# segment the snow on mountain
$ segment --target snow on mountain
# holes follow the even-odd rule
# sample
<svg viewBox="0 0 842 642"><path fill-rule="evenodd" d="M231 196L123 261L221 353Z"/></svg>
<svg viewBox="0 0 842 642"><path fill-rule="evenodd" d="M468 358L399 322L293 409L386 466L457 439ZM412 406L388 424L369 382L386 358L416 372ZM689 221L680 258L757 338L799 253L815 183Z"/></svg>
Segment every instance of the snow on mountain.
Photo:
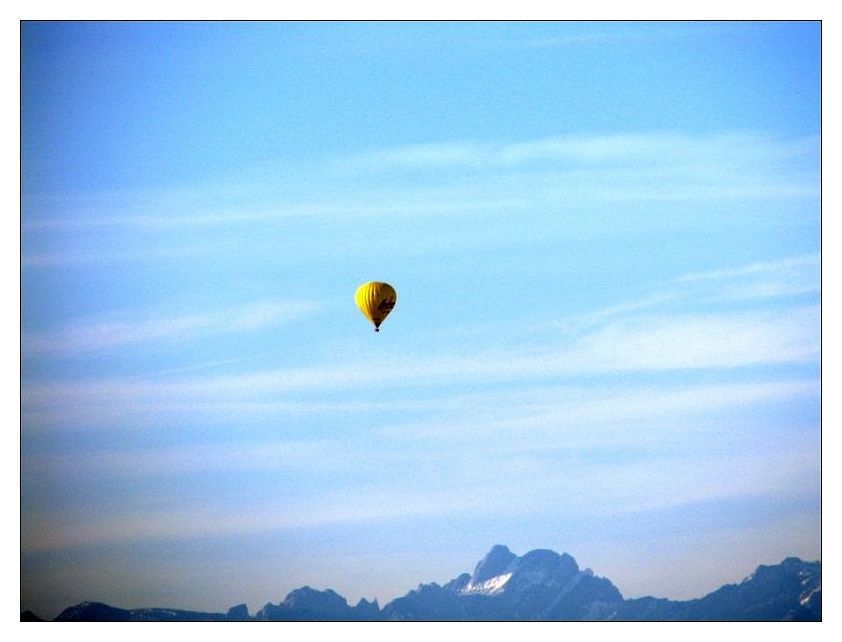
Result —
<svg viewBox="0 0 842 642"><path fill-rule="evenodd" d="M514 573L509 572L491 578L485 581L475 584L471 582L458 592L462 594L477 594L492 595L501 591Z"/></svg>
<svg viewBox="0 0 842 642"><path fill-rule="evenodd" d="M496 545L476 566L472 574L464 573L442 586L435 583L424 584L380 608L377 602L362 600L352 608L342 596L329 589L323 591L305 587L292 591L279 605L268 604L252 617L244 603L230 608L227 613L203 613L166 608L125 610L94 602L85 602L65 610L55 620L90 621L167 621L320 620L337 621L358 620L449 621L579 621L583 620L660 621L742 621L821 620L821 562L805 562L796 558L787 558L779 565L761 566L739 583L726 585L701 598L684 601L647 597L626 600L608 579L596 576L590 569L581 570L570 555L537 548L519 557L504 546ZM38 619L35 614L23 612L21 621Z"/></svg>

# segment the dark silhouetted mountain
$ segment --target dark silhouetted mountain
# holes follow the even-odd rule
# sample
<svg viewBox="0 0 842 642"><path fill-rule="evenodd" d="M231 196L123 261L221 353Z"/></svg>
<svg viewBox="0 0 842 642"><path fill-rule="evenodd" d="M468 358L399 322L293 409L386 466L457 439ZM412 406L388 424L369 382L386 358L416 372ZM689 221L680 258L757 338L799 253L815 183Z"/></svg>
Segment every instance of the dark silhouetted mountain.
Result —
<svg viewBox="0 0 842 642"><path fill-rule="evenodd" d="M226 619L230 621L247 621L250 619L248 609L246 604L240 604L232 607L228 610Z"/></svg>
<svg viewBox="0 0 842 642"><path fill-rule="evenodd" d="M580 570L574 559L566 554L560 555L550 550L534 550L519 558L505 547L497 545L476 566L473 575L464 574L442 587L435 584L422 585L416 590L387 604L382 611L383 619L396 620L573 620L605 619L617 611L623 600L622 595L608 580L594 576L590 570Z"/></svg>
<svg viewBox="0 0 842 642"><path fill-rule="evenodd" d="M21 612L21 617L20 622L34 622L45 621L45 620L29 610Z"/></svg>
<svg viewBox="0 0 842 642"><path fill-rule="evenodd" d="M785 620L812 621L821 620L821 562L804 562L796 558L787 558L781 564L773 566L760 565L754 573L738 584L726 585L702 598L686 601L673 601L648 597L626 601L618 611L615 618L624 620L723 621L778 621Z"/></svg>
<svg viewBox="0 0 842 642"><path fill-rule="evenodd" d="M255 620L274 621L329 621L374 620L380 619L379 615L380 610L376 600L372 603L362 599L355 607L350 607L345 599L330 589L323 591L319 591L306 586L295 590L288 594L285 600L277 605L267 603L255 616Z"/></svg>
<svg viewBox="0 0 842 642"><path fill-rule="evenodd" d="M231 619L242 619L239 617L231 618L225 614L219 613L212 613L166 608L146 608L126 610L95 602L84 602L66 609L57 617L55 621L154 621L185 621L189 622L208 621L227 621ZM243 619L249 619L247 610ZM237 609L240 607L235 607L229 611Z"/></svg>
<svg viewBox="0 0 842 642"><path fill-rule="evenodd" d="M233 607L225 614L162 609L123 610L99 603L86 602L65 610L56 620L121 621L215 621L252 620L275 621L431 621L560 621L603 620L640 621L782 621L821 621L821 563L788 558L778 565L758 567L753 574L738 584L727 585L701 598L684 601L647 597L625 600L610 580L596 576L590 569L582 570L570 555L539 549L519 557L504 546L497 545L476 565L472 574L464 573L442 586L435 583L424 584L380 608L377 601L361 600L352 608L344 598L330 589L322 591L306 587L294 590L279 605L268 603L251 618L245 604Z"/></svg>
<svg viewBox="0 0 842 642"><path fill-rule="evenodd" d="M377 600L370 602L365 599L361 599L353 609L353 619L363 621L372 621L380 619L380 608Z"/></svg>
<svg viewBox="0 0 842 642"><path fill-rule="evenodd" d="M131 616L130 611L113 607L102 603L94 602L83 602L77 605L67 608L55 618L55 621L131 621Z"/></svg>

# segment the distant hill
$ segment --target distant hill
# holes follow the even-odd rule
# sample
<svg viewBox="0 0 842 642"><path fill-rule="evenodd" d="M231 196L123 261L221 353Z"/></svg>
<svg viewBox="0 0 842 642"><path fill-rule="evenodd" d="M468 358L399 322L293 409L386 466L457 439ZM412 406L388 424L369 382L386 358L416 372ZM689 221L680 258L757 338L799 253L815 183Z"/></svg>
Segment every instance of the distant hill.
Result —
<svg viewBox="0 0 842 642"><path fill-rule="evenodd" d="M424 584L380 608L376 601L361 600L353 607L340 595L330 589L322 591L306 587L294 590L279 605L268 603L252 616L244 604L232 607L225 613L205 613L167 608L119 609L102 603L86 602L65 609L55 620L64 621L578 621L586 620L645 621L821 621L821 563L789 558L777 565L759 566L753 574L736 584L726 585L701 598L684 601L647 597L626 600L610 580L596 576L590 569L582 570L570 555L539 549L518 557L505 546L497 545L476 565L472 574L465 573L442 586L435 583ZM38 621L38 616L28 611L21 614L21 621Z"/></svg>

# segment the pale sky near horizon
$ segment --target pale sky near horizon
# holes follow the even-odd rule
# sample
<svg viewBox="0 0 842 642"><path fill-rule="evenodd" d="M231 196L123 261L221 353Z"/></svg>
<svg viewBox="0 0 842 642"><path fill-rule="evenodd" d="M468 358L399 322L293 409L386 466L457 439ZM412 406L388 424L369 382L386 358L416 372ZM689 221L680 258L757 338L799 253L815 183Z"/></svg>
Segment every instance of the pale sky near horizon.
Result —
<svg viewBox="0 0 842 642"><path fill-rule="evenodd" d="M818 22L372 23L23 23L21 38L22 219L21 606L48 618L85 599L127 608L154 606L219 611L245 601L252 612L304 585L385 603L425 582L446 582L473 567L495 543L520 555L539 547L566 553L616 584L625 597L695 598L788 556L821 559L820 198L820 26ZM354 289L365 280L389 281L398 291L398 305L376 334L354 305Z"/></svg>

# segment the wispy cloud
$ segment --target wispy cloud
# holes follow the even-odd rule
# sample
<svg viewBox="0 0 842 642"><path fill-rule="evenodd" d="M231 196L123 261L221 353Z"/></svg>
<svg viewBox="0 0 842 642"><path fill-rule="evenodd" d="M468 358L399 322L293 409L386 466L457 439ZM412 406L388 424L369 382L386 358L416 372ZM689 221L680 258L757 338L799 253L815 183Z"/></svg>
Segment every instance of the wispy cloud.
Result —
<svg viewBox="0 0 842 642"><path fill-rule="evenodd" d="M514 168L550 164L571 167L596 167L625 166L652 169L675 168L691 168L723 178L733 167L740 166L748 173L756 174L757 169L782 168L794 159L816 161L819 141L816 137L778 140L751 132L735 132L704 136L694 136L673 132L651 132L647 133L556 137L517 142L455 141L419 144L373 151L337 160L338 166L361 170L418 169L432 169L461 167L475 169ZM760 162L760 167L751 165Z"/></svg>
<svg viewBox="0 0 842 642"><path fill-rule="evenodd" d="M498 336L501 328L462 329L472 337L470 350L462 349L460 340L442 336L437 349L417 353L407 350L390 355L388 368L359 368L359 353L337 349L320 363L304 367L244 370L234 375L201 375L202 365L174 369L154 377L107 377L76 381L37 379L23 382L23 410L30 430L67 425L107 426L122 421L126 426L151 413L171 421L193 416L215 424L251 417L302 416L391 409L398 411L418 409L421 402L404 394L422 388L432 395L425 408L447 408L448 400L434 392L447 386L455 396L462 387L513 383L538 387L562 382L572 386L581 377L691 372L713 369L739 370L761 366L796 366L820 362L820 306L794 296L819 293L819 255L806 255L781 260L683 275L664 283L641 298L582 315L549 321L534 327L505 329L513 344L506 350L481 341L489 332ZM73 325L55 332L24 335L24 357L71 355L132 345L164 345L189 338L250 331L299 318L319 308L315 302L266 301L221 310L133 320L111 317ZM372 400L356 393L375 388L392 396ZM702 312L676 311L689 302ZM523 415L540 416L540 409L530 408ZM774 308L764 304L776 298Z"/></svg>
<svg viewBox="0 0 842 642"><path fill-rule="evenodd" d="M414 475L404 474L410 461L380 461L378 478L390 480L388 485L367 480L344 489L328 487L316 495L291 489L280 498L266 494L250 497L220 498L205 505L159 508L155 501L141 500L138 505L98 514L88 509L47 514L27 510L22 521L24 547L28 552L97 544L247 535L323 526L423 517L442 518L456 514L467 520L501 512L515 518L537 504L546 506L545 516L581 514L615 516L623 513L653 511L700 502L746 497L772 496L778 499L815 492L818 481L815 475L817 454L814 443L802 443L764 453L745 453L740 459L740 475L734 475L734 457L723 451L661 454L656 460L616 459L570 458L560 467L557 460L512 451L497 454L486 450L436 451L435 461L428 461L416 450L411 457ZM360 465L356 450L346 454L347 465ZM422 485L415 483L418 475L428 480ZM168 453L161 453L166 471ZM77 466L91 460L83 456ZM277 451L270 446L263 455ZM319 466L319 458L307 460ZM310 447L303 452L316 454ZM119 464L119 456L110 465Z"/></svg>
<svg viewBox="0 0 842 642"><path fill-rule="evenodd" d="M653 291L638 298L613 305L576 317L552 321L551 325L561 328L574 335L583 328L600 326L616 318L633 319L646 314L663 315L664 311L680 305L713 309L719 304L738 303L751 306L763 301L777 299L781 300L802 295L818 295L821 291L821 254L809 254L753 264L685 274L659 284Z"/></svg>
<svg viewBox="0 0 842 642"><path fill-rule="evenodd" d="M206 416L215 422L242 417L245 408L261 414L305 410L308 406L285 406L278 401L300 402L299 394L318 400L318 395L339 395L376 386L379 391L390 390L396 392L426 387L455 386L509 382L538 382L606 374L696 371L708 368L741 368L760 365L816 363L819 357L819 307L809 306L784 311L670 316L639 316L610 322L582 333L573 341L540 344L529 349L493 350L464 354L451 350L434 355L394 355L387 369L362 369L357 362L335 361L312 367L259 371L229 376L169 378L163 382L128 379L104 379L81 382L26 382L23 389L23 407L30 426L49 425L74 418L95 426L114 419L114 412L125 419L134 414L178 417L184 413ZM243 324L238 316L225 327Z"/></svg>
<svg viewBox="0 0 842 642"><path fill-rule="evenodd" d="M171 316L163 316L140 319L126 315L105 315L94 320L78 321L60 330L25 333L23 339L23 358L45 355L68 355L105 350L133 344L180 340L197 336L251 331L271 325L296 320L317 310L320 304L310 301L262 301L242 306Z"/></svg>
<svg viewBox="0 0 842 642"><path fill-rule="evenodd" d="M676 280L681 287L692 286L698 290L702 288L716 288L719 292L713 298L725 300L742 300L756 298L769 298L819 292L821 283L821 255L812 254L768 262L763 262L741 267L715 270L685 275Z"/></svg>
<svg viewBox="0 0 842 642"><path fill-rule="evenodd" d="M178 447L78 453L74 454L53 454L31 457L24 464L26 476L37 476L41 474L58 474L69 478L100 477L144 477L148 475L167 476L205 472L221 472L251 470L291 470L299 473L306 469L333 470L346 468L348 460L347 447L334 441L289 439L284 441L249 443L194 444Z"/></svg>
<svg viewBox="0 0 842 642"><path fill-rule="evenodd" d="M678 383L659 387L642 384L604 387L598 390L582 386L557 384L523 390L497 390L481 393L438 393L423 401L404 400L276 403L257 409L275 417L298 418L307 414L341 427L358 417L385 416L398 410L401 416L424 412L421 418L388 422L370 430L379 442L389 444L389 449L371 449L367 439L355 446L335 432L307 439L276 431L273 439L231 444L225 441L164 448L44 454L27 458L23 472L29 480L43 474L59 475L63 478L168 476L239 471L276 471L294 475L347 474L350 468L386 469L403 455L402 448L426 443L447 444L450 453L434 449L439 466L452 457L458 460L542 455L558 449L599 451L657 446L662 453L668 444L673 454L710 440L709 428L698 432L706 420L727 413L818 399L820 392L818 380L790 379L711 384ZM212 404L199 404L192 409L202 418L232 411L225 400ZM248 417L256 410L246 402L232 407L239 418ZM145 408L144 416L166 417L166 409ZM412 451L416 467L424 461L423 451ZM718 437L721 444L730 443L727 436Z"/></svg>
<svg viewBox="0 0 842 642"><path fill-rule="evenodd" d="M631 134L553 137L523 141L446 141L372 150L329 158L313 164L261 166L235 185L225 181L175 189L144 192L68 196L64 204L61 195L28 199L31 204L24 209L23 227L30 235L71 228L214 226L305 217L330 220L488 213L496 211L509 215L540 203L576 203L580 206L609 201L663 201L818 197L818 137L778 139L750 132L732 132L706 136L694 136L673 132L651 132Z"/></svg>
<svg viewBox="0 0 842 642"><path fill-rule="evenodd" d="M817 254L682 275L641 297L543 330L527 343L476 351L451 343L432 353L393 352L386 369L361 369L353 349L333 351L324 362L309 367L250 370L236 375L201 376L191 369L153 378L94 378L84 381L24 381L23 412L29 437L65 430L154 430L149 417L160 427L199 422L212 438L199 444L39 453L26 458L22 472L32 484L57 477L77 483L95 480L177 479L181 476L258 473L269 479L352 480L351 490L312 493L310 486L285 486L282 510L271 493L196 507L159 510L155 488L139 493L133 506L100 516L77 510L48 516L26 509L23 520L26 551L138 541L176 541L199 536L234 536L422 517L476 517L503 512L513 517L539 504L567 514L611 515L661 510L730 498L812 496L817 490L817 433L799 416L769 429L755 418L778 409L819 407L820 381L797 366L819 363L820 308L791 294L816 293ZM187 332L240 331L279 321L277 304L231 308L211 322L203 315L183 315L153 331L145 323L115 333L126 341L157 340ZM272 436L238 440L234 448L214 426L272 421ZM701 295L729 303L698 313L672 311L674 303ZM733 476L734 448L742 448L739 477ZM777 283L761 300L753 284ZM785 306L756 305L770 297L782 300ZM716 369L717 378L691 375L705 369ZM377 480L359 474L359 470L378 470Z"/></svg>
<svg viewBox="0 0 842 642"><path fill-rule="evenodd" d="M72 265L81 265L105 263L130 262L141 262L168 258L200 255L208 252L208 248L196 245L181 245L172 248L153 247L131 250L117 248L97 251L84 250L25 252L22 256L21 263L24 268L57 267Z"/></svg>
<svg viewBox="0 0 842 642"><path fill-rule="evenodd" d="M810 306L781 312L706 315L651 316L610 323L596 332L580 339L565 356L569 368L585 372L635 371L729 367L781 363L804 363L818 358L819 350L820 310L816 307Z"/></svg>
<svg viewBox="0 0 842 642"><path fill-rule="evenodd" d="M397 422L386 426L377 432L391 439L412 441L425 440L446 440L454 447L466 447L495 453L544 452L561 447L568 449L640 448L659 444L662 449L667 446L676 452L695 443L691 433L697 429L693 422L719 416L723 413L817 399L820 393L819 382L813 379L739 381L725 384L683 383L655 386L642 384L606 385L598 389L574 385L557 385L530 389L526 391L504 391L444 400L440 403L440 415L431 420ZM702 440L710 440L710 434L704 433ZM724 444L728 438L720 436Z"/></svg>

